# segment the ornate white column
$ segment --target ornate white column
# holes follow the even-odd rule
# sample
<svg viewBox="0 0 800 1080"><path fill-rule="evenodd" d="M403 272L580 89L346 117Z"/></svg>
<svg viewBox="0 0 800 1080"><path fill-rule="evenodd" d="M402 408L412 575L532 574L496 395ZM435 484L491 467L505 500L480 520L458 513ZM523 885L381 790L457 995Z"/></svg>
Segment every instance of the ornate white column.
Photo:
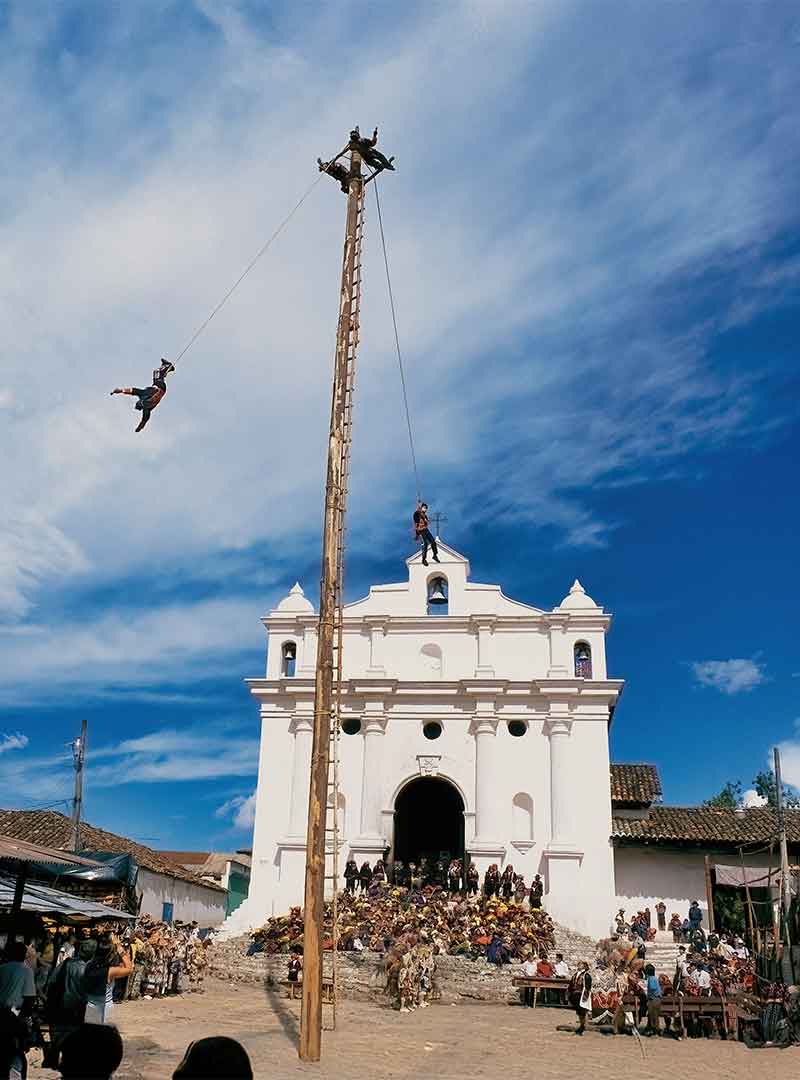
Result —
<svg viewBox="0 0 800 1080"><path fill-rule="evenodd" d="M573 792L571 788L570 761L570 744L572 721L563 716L550 717L546 725L546 732L549 738L550 754L551 848L567 850L575 848L573 802L578 796L577 790Z"/></svg>
<svg viewBox="0 0 800 1080"><path fill-rule="evenodd" d="M382 814L382 791L384 736L386 725L386 719L382 702L367 702L362 721L364 746L361 811L361 838L381 838Z"/></svg>
<svg viewBox="0 0 800 1080"><path fill-rule="evenodd" d="M311 715L297 714L292 721L292 729L294 733L294 741L288 836L306 838L307 822L313 730L313 719Z"/></svg>

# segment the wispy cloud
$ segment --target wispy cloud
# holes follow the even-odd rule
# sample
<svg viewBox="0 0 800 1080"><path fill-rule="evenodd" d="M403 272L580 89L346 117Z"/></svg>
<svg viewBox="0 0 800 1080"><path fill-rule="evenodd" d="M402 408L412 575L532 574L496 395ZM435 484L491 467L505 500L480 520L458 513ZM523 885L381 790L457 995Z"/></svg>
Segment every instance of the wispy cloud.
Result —
<svg viewBox="0 0 800 1080"><path fill-rule="evenodd" d="M6 734L0 735L0 754L13 750L27 748L29 741L28 737L23 734L17 733L15 734Z"/></svg>
<svg viewBox="0 0 800 1080"><path fill-rule="evenodd" d="M212 731L204 728L162 729L134 738L90 748L87 761L86 782L88 790L116 788L131 784L157 784L208 781L236 777L255 777L258 767L258 739L242 735L237 725L219 725ZM41 802L69 795L72 782L71 758L66 751L61 753L15 757L14 761L0 760L0 787L4 794L4 804L31 798Z"/></svg>
<svg viewBox="0 0 800 1080"><path fill-rule="evenodd" d="M743 280L752 269L756 307L772 295L751 259L793 210L779 185L793 148L785 124L796 97L796 58L775 27L704 82L691 78L696 57L725 55L729 45L713 4L697 8L691 44L671 11L624 8L599 24L580 5L507 3L486 14L469 2L370 17L343 3L280 40L246 4L188 6L179 18L170 6L140 3L69 38L82 5L66 2L37 26L19 2L4 36L1 90L9 116L26 115L26 139L9 140L3 194L14 215L4 225L2 326L19 359L2 391L15 403L0 440L7 467L6 510L19 523L6 541L0 598L8 615L21 618L58 579L111 580L159 561L160 569L268 537L301 555L315 549L342 207L336 186L322 184L297 220L184 361L150 429L134 439L128 403L106 397L111 385L145 380L156 357L177 350L314 173L314 157L336 148L365 100L383 122L386 147L398 155L398 173L385 182L385 210L424 477L447 473L455 502L475 498L475 473L490 475L497 514L520 514L557 528L569 544L603 543L611 526L586 498L592 484L641 480L682 456L743 436L759 411L757 389L710 369L706 349L714 324L673 327L676 275L685 284L734 255ZM365 307L354 487L369 492L370 519L411 493L378 255L371 232L365 254L371 302ZM365 47L382 18L391 22L391 54ZM475 115L492 116L491 143L502 146L502 177ZM349 50L360 61L347 84L338 76ZM516 469L491 469L494 454L518 461ZM759 76L768 50L770 80ZM626 63L609 65L610 46Z"/></svg>
<svg viewBox="0 0 800 1080"><path fill-rule="evenodd" d="M700 685L714 688L727 695L732 695L753 690L768 679L763 664L754 659L738 658L737 659L698 661L692 663L691 667L696 680Z"/></svg>
<svg viewBox="0 0 800 1080"><path fill-rule="evenodd" d="M230 818L237 829L244 831L251 830L254 824L255 818L256 792L252 792L249 796L237 796L228 800L218 807L214 815L220 818Z"/></svg>

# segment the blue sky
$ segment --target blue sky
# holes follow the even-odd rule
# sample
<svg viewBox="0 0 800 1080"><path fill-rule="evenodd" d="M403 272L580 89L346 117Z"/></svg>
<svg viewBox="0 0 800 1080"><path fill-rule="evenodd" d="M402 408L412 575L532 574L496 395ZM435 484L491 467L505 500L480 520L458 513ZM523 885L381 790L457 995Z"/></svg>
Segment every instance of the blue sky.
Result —
<svg viewBox="0 0 800 1080"><path fill-rule="evenodd" d="M501 583L508 594L543 607L557 604L576 575L616 619L608 645L610 673L628 680L611 736L615 759L656 761L670 802L700 801L732 777L748 781L779 742L789 780L800 785L800 663L796 643L800 240L797 180L800 22L794 5L617 3L602 7L572 2L380 6L146 1L129 5L63 3L0 3L0 112L8 142L0 185L0 445L7 519L0 543L0 803L19 806L58 804L72 789L67 745L85 716L91 724L87 819L161 847L225 847L246 844L257 749L257 711L242 682L264 669L262 616L297 578L315 596L328 398L343 206L335 186L323 183L178 368L167 399L141 437L126 399L107 397L112 386L143 383L160 356L175 354L315 176L315 159L338 149L352 124L379 125L399 168L381 187L425 496L449 514L444 538L471 558L474 579ZM348 594L402 576L413 490L372 205L368 206L364 303L351 499Z"/></svg>

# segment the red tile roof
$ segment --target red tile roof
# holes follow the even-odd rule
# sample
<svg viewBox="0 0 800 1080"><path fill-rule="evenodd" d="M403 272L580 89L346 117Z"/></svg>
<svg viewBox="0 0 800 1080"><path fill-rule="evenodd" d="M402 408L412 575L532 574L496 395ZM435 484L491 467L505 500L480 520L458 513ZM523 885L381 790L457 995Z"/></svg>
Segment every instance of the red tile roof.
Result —
<svg viewBox="0 0 800 1080"><path fill-rule="evenodd" d="M645 818L612 817L612 838L623 843L627 841L656 843L687 842L713 846L719 844L727 846L746 845L757 843L768 844L777 834L777 820L775 811L768 807L747 809L741 812L728 808L655 806L650 808ZM787 838L790 844L800 844L800 810L786 810Z"/></svg>
<svg viewBox="0 0 800 1080"><path fill-rule="evenodd" d="M220 887L203 880L197 875L170 861L162 855L146 846L128 839L82 822L81 829L82 850L109 852L132 855L140 866L152 872L162 874L194 884L221 891ZM0 810L0 834L9 837L53 848L71 849L71 819L53 810Z"/></svg>
<svg viewBox="0 0 800 1080"><path fill-rule="evenodd" d="M657 767L651 764L641 763L612 763L610 767L611 797L612 803L625 804L649 805L661 797L662 791L660 779Z"/></svg>

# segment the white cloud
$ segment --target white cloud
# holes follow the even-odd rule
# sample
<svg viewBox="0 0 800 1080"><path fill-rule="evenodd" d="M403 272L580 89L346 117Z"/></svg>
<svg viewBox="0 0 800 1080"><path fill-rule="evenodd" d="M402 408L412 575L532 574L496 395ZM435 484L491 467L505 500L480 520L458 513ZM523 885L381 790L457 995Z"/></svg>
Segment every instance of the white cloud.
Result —
<svg viewBox="0 0 800 1080"><path fill-rule="evenodd" d="M243 831L252 829L255 819L256 792L246 797L242 796L233 797L221 805L215 812L216 816L222 818L232 818L234 826Z"/></svg>
<svg viewBox="0 0 800 1080"><path fill-rule="evenodd" d="M698 661L691 664L694 675L700 685L712 687L727 695L731 695L752 690L767 680L763 665L756 660L741 658L737 659Z"/></svg>
<svg viewBox="0 0 800 1080"><path fill-rule="evenodd" d="M760 795L753 789L748 789L743 792L741 799L741 804L745 809L754 808L758 808L767 805L768 800L764 797Z"/></svg>
<svg viewBox="0 0 800 1080"><path fill-rule="evenodd" d="M29 738L23 734L17 733L15 734L6 734L0 735L0 754L17 749L23 749L29 745Z"/></svg>

